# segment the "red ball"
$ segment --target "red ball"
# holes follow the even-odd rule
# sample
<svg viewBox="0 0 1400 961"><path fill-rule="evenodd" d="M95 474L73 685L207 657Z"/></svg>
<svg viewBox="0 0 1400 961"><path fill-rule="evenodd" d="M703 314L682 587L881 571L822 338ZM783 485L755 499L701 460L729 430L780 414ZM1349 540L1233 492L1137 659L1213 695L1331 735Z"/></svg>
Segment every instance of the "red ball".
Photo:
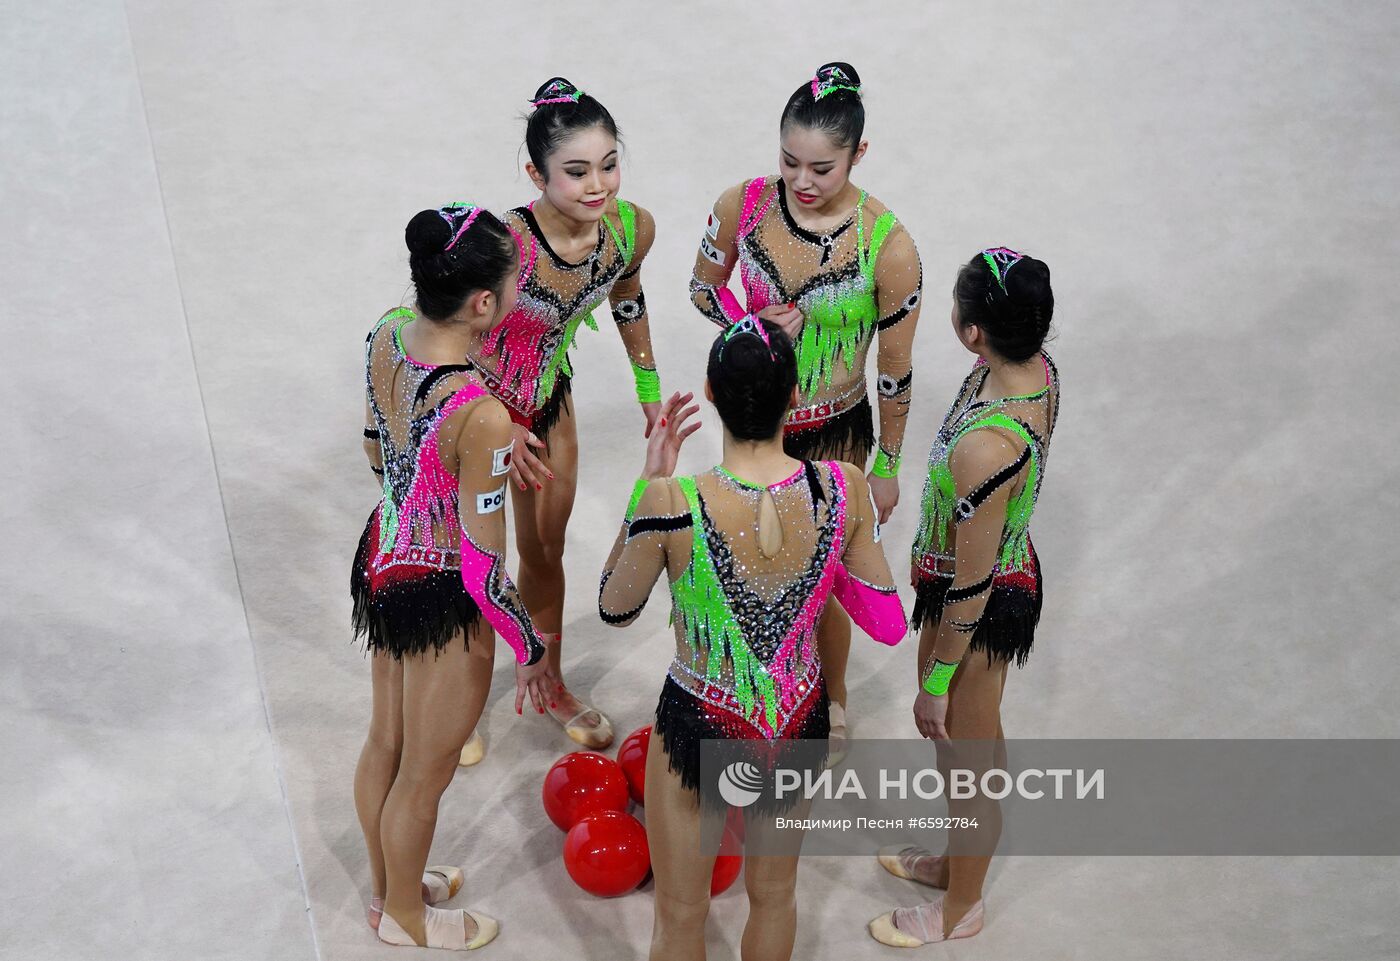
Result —
<svg viewBox="0 0 1400 961"><path fill-rule="evenodd" d="M622 742L617 755L617 761L627 780L629 791L632 798L638 805L644 805L645 767L652 727L648 725L633 732Z"/></svg>
<svg viewBox="0 0 1400 961"><path fill-rule="evenodd" d="M731 886L740 874L743 863L743 844L738 834L727 825L712 873L710 893L713 898Z"/></svg>
<svg viewBox="0 0 1400 961"><path fill-rule="evenodd" d="M569 875L584 890L599 897L614 897L629 892L640 885L650 868L649 850L645 829L637 819L629 814L613 811L605 811L584 818L571 828L566 838L563 851L564 862Z"/></svg>
<svg viewBox="0 0 1400 961"><path fill-rule="evenodd" d="M562 757L549 769L543 782L542 797L544 808L551 821L562 830L568 831L582 818L604 811L626 811L629 796L627 780L616 762L596 752L574 752Z"/></svg>

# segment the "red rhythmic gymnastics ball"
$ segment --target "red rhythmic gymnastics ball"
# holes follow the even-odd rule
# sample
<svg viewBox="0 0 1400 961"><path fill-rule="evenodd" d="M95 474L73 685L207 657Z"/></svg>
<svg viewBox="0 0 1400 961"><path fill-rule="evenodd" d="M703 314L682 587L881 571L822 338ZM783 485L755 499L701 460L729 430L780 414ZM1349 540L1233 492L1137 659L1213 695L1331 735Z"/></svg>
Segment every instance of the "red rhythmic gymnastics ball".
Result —
<svg viewBox="0 0 1400 961"><path fill-rule="evenodd" d="M642 881L650 868L649 850L645 829L637 819L628 814L615 811L605 811L582 819L570 829L565 841L563 852L565 866L570 876L583 890L600 897L615 897L635 889Z"/></svg>
<svg viewBox="0 0 1400 961"><path fill-rule="evenodd" d="M626 778L615 761L595 752L576 752L563 756L549 769L543 782L542 797L544 808L551 821L562 830L568 831L582 818L604 811L626 811L629 796Z"/></svg>
<svg viewBox="0 0 1400 961"><path fill-rule="evenodd" d="M638 729L627 736L618 750L617 761L626 778L631 797L639 805L644 805L645 770L647 754L652 729L649 725Z"/></svg>

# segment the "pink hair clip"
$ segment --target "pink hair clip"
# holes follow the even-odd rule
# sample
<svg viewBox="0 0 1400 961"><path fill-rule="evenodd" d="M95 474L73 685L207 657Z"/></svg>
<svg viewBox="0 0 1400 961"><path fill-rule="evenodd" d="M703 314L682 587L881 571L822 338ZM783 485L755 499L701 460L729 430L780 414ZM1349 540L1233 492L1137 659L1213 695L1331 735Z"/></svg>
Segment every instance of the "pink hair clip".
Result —
<svg viewBox="0 0 1400 961"><path fill-rule="evenodd" d="M444 248L444 252L451 250L476 219L482 208L474 205L459 202L447 205L439 209L439 214L454 230L454 234Z"/></svg>

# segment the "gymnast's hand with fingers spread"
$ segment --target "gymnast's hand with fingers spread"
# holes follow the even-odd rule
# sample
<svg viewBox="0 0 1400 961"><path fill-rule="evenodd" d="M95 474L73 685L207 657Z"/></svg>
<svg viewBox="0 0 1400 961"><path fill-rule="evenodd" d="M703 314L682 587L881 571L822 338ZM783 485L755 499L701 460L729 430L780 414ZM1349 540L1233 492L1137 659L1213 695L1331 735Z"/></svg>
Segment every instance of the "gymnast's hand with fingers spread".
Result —
<svg viewBox="0 0 1400 961"><path fill-rule="evenodd" d="M679 453L684 440L700 428L701 422L685 423L699 411L698 405L685 406L695 397L692 391L682 394L676 391L662 406L659 419L648 440L646 458L641 477L647 480L670 477L675 471Z"/></svg>
<svg viewBox="0 0 1400 961"><path fill-rule="evenodd" d="M770 321L781 327L791 340L796 341L804 320L801 310L793 302L784 304L775 304L761 309L757 314L759 318Z"/></svg>
<svg viewBox="0 0 1400 961"><path fill-rule="evenodd" d="M524 665L517 662L516 669L517 692L515 705L518 715L522 714L523 705L527 694L538 713L545 714L545 705L551 703L555 694L564 686L549 662L549 658L546 654L533 664Z"/></svg>

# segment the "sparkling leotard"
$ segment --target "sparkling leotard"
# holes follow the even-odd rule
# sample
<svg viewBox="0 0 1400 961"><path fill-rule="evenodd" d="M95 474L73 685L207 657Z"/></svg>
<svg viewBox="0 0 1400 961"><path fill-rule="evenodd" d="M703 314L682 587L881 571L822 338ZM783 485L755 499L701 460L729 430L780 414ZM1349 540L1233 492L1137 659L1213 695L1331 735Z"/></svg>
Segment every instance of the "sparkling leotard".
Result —
<svg viewBox="0 0 1400 961"><path fill-rule="evenodd" d="M515 309L485 337L481 365L489 370L488 387L505 403L513 418L542 436L557 418L573 372L568 354L580 326L598 329L592 313L606 298L612 301L613 313L639 382L654 382L656 376L639 270L654 231L649 216L627 201L618 200L615 212L603 216L594 250L580 263L566 262L555 253L536 220L531 205L510 210L504 219L519 238L521 253L520 289Z"/></svg>
<svg viewBox="0 0 1400 961"><path fill-rule="evenodd" d="M362 535L352 573L355 631L366 635L369 649L401 656L439 650L460 632L465 640L482 615L515 650L519 661L533 664L544 648L504 567L502 506L505 468L492 465L487 489L472 493L477 503L463 512L459 503L461 480L448 469L438 435L454 416L490 396L470 365L433 365L416 362L403 347L402 330L417 317L410 308L397 308L381 318L367 338L365 361L367 419L364 434L372 468L382 481L383 494ZM503 465L510 449L504 447L497 456Z"/></svg>
<svg viewBox="0 0 1400 961"><path fill-rule="evenodd" d="M662 571L669 572L676 651L658 710L657 732L662 735L673 766L690 788L696 784L698 742L706 737L745 738L766 742L826 736L826 698L815 640L817 619L833 593L868 633L884 643L895 643L905 635L905 618L879 545L867 486L862 475L849 476L837 462L805 462L790 478L766 488L743 480L719 468L698 476L651 483L630 507L600 584L600 613L606 622L623 625L638 616ZM760 548L757 516L763 499L771 496L781 528L781 546L772 558Z"/></svg>
<svg viewBox="0 0 1400 961"><path fill-rule="evenodd" d="M880 446L886 461L897 464L912 390L912 344L921 295L921 271L915 244L893 215L862 191L849 218L823 235L800 227L791 213L786 187L780 179L757 178L725 193L717 204L697 259L691 287L693 302L704 315L723 327L772 305L795 303L805 318L796 342L800 402L785 424L785 440L792 456L834 456L862 461L875 437L864 380L867 351L879 333ZM742 307L725 285L737 262L746 301Z"/></svg>
<svg viewBox="0 0 1400 961"><path fill-rule="evenodd" d="M1027 529L1043 483L1045 461L1059 406L1059 377L1048 353L1038 355L1045 372L1045 386L1032 393L1013 397L976 399L990 368L980 360L964 381L932 445L921 505L921 516L912 551L912 578L917 597L912 620L917 629L927 617L937 622L948 612L956 630L972 635L969 650L986 650L995 658L1024 664L1031 648L1041 606L1041 569ZM959 441L978 430L992 430L1016 448L1015 454L959 497L951 463ZM953 547L958 542L957 527L975 523L988 524L989 535L998 534L996 551L988 570L973 570L955 562ZM996 492L1008 489L1011 493L1003 516L980 517L979 508Z"/></svg>

